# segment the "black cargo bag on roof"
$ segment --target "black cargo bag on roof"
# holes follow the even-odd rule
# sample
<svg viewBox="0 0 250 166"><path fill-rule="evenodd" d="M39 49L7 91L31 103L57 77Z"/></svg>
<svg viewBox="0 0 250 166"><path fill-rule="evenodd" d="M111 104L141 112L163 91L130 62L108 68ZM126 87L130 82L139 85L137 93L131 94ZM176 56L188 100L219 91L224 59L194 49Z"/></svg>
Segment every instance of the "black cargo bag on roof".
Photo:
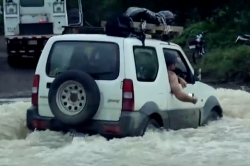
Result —
<svg viewBox="0 0 250 166"><path fill-rule="evenodd" d="M133 28L131 26L132 19L130 17L122 15L123 16L117 16L113 17L107 21L105 27L106 35L110 36L125 37L129 37L133 32Z"/></svg>
<svg viewBox="0 0 250 166"><path fill-rule="evenodd" d="M171 12L172 11L165 10L163 11L161 11L157 13L158 16L162 18L163 18L163 19L167 25L172 25L174 22L176 15Z"/></svg>
<svg viewBox="0 0 250 166"><path fill-rule="evenodd" d="M145 8L133 7L129 7L124 14L125 15L132 18L134 22L141 22L141 20L145 20L148 23L155 24L157 25L164 24L164 22L163 18L159 17L159 15L158 14L151 11Z"/></svg>
<svg viewBox="0 0 250 166"><path fill-rule="evenodd" d="M125 15L132 18L134 22L141 22L139 21L144 20L148 23L159 25L172 25L174 21L175 17L175 16L172 12L167 10L161 11L157 13L156 13L145 8L133 7L129 7L124 14Z"/></svg>

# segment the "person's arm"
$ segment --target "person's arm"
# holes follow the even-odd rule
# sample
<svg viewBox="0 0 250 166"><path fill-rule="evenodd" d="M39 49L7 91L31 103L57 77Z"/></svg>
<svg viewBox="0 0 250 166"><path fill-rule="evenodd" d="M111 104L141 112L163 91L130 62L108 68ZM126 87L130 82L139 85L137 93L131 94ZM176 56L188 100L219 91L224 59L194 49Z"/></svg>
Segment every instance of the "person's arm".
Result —
<svg viewBox="0 0 250 166"><path fill-rule="evenodd" d="M169 77L170 86L173 93L178 100L185 102L190 102L195 104L197 101L197 99L188 95L182 91L179 85L178 78L176 75L172 74Z"/></svg>
<svg viewBox="0 0 250 166"><path fill-rule="evenodd" d="M178 82L181 82L183 79L184 81L184 79L178 76L177 75Z"/></svg>
<svg viewBox="0 0 250 166"><path fill-rule="evenodd" d="M187 86L187 82L182 78L181 77L177 76L179 84L181 84L182 88L185 88Z"/></svg>

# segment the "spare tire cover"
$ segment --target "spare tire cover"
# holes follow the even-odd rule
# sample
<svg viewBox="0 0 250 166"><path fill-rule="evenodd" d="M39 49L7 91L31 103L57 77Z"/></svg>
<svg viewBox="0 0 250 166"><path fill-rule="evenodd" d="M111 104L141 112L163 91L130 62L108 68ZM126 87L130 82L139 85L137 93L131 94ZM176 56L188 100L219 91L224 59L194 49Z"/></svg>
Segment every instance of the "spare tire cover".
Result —
<svg viewBox="0 0 250 166"><path fill-rule="evenodd" d="M50 87L48 99L50 108L52 112L56 119L67 125L73 126L82 124L90 120L96 113L99 107L100 101L100 92L98 87L95 81L91 76L84 72L70 70L72 71L67 71L60 74L55 79L52 83Z"/></svg>

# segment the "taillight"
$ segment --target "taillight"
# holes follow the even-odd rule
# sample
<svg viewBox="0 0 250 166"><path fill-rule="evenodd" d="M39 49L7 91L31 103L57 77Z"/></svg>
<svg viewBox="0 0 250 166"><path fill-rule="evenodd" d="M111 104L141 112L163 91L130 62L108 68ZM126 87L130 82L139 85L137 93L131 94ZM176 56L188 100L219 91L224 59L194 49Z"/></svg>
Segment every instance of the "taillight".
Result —
<svg viewBox="0 0 250 166"><path fill-rule="evenodd" d="M38 105L38 98L39 84L40 76L39 75L35 75L34 77L32 89L32 105L36 105L34 106Z"/></svg>
<svg viewBox="0 0 250 166"><path fill-rule="evenodd" d="M125 79L123 80L123 84L122 91L123 89L122 96L122 110L125 111L134 111L134 94L133 81L129 79Z"/></svg>
<svg viewBox="0 0 250 166"><path fill-rule="evenodd" d="M44 130L47 129L47 123L44 121L37 120L33 120L32 123L33 127L36 129Z"/></svg>
<svg viewBox="0 0 250 166"><path fill-rule="evenodd" d="M48 21L41 19L39 19L39 23L46 23Z"/></svg>

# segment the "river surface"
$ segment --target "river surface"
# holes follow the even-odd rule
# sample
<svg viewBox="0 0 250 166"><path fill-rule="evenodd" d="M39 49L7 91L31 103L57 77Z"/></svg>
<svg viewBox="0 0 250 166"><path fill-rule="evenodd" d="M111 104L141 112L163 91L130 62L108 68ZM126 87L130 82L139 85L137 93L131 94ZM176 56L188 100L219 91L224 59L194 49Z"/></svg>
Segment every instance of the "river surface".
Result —
<svg viewBox="0 0 250 166"><path fill-rule="evenodd" d="M64 135L60 133L49 131L34 132L31 134L27 134L27 130L25 126L25 117L26 109L30 106L30 102L17 102L0 105L0 166L250 166L250 93L238 90L217 89L221 104L224 110L224 118L219 121L211 123L207 126L196 129L185 129L176 131L164 132L147 132L144 137L139 137L119 139L115 139L108 141L99 136L95 136L83 138L76 138L72 139L69 134Z"/></svg>

